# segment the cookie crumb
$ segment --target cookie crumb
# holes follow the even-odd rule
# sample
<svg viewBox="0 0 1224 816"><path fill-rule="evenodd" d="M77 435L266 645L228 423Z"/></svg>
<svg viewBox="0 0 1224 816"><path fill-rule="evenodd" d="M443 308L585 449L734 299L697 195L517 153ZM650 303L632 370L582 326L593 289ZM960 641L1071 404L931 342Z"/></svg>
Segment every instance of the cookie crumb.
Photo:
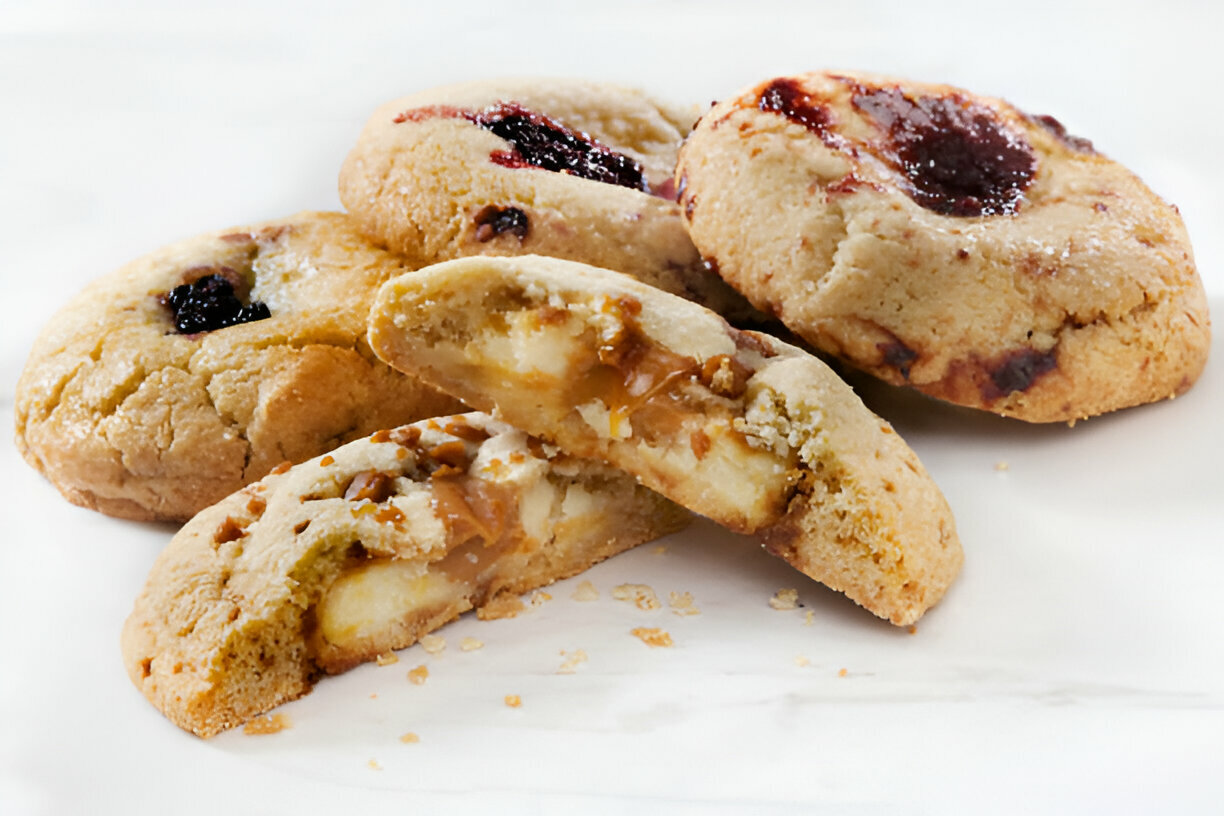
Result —
<svg viewBox="0 0 1224 816"><path fill-rule="evenodd" d="M804 617L804 626L812 626L814 621L814 610L806 610Z"/></svg>
<svg viewBox="0 0 1224 816"><path fill-rule="evenodd" d="M692 596L690 592L677 592L673 591L669 593L669 606L674 614L682 616L700 615L700 610L696 607Z"/></svg>
<svg viewBox="0 0 1224 816"><path fill-rule="evenodd" d="M658 545L653 550L653 554L658 555L665 555L668 551L668 547L664 545Z"/></svg>
<svg viewBox="0 0 1224 816"><path fill-rule="evenodd" d="M515 617L526 608L519 596L512 593L502 593L497 595L487 603L476 610L477 617L481 620L492 620Z"/></svg>
<svg viewBox="0 0 1224 816"><path fill-rule="evenodd" d="M385 666L394 664L399 662L398 655L393 652L388 652L377 655L375 663L379 666Z"/></svg>
<svg viewBox="0 0 1224 816"><path fill-rule="evenodd" d="M640 627L631 630L631 634L637 637L648 646L654 648L665 648L673 646L674 643L669 633L659 628L652 628Z"/></svg>
<svg viewBox="0 0 1224 816"><path fill-rule="evenodd" d="M370 759L367 764L371 770L380 771L382 770L382 766L374 759Z"/></svg>
<svg viewBox="0 0 1224 816"><path fill-rule="evenodd" d="M399 741L406 744L413 744L421 742L419 736L414 732L407 732L400 736Z"/></svg>
<svg viewBox="0 0 1224 816"><path fill-rule="evenodd" d="M483 641L473 637L464 637L460 643L460 650L464 652L468 652L480 649L484 646Z"/></svg>
<svg viewBox="0 0 1224 816"><path fill-rule="evenodd" d="M537 607L553 599L550 593L538 590L533 593L529 601L530 606Z"/></svg>
<svg viewBox="0 0 1224 816"><path fill-rule="evenodd" d="M843 667L838 672L838 676L841 677L845 677L849 674L847 669Z"/></svg>
<svg viewBox="0 0 1224 816"><path fill-rule="evenodd" d="M795 589L786 589L784 588L777 591L769 600L769 605L776 610L790 610L798 607L798 591Z"/></svg>
<svg viewBox="0 0 1224 816"><path fill-rule="evenodd" d="M796 666L803 667L810 665L810 660L806 657L802 655L799 655L794 658L794 662Z"/></svg>
<svg viewBox="0 0 1224 816"><path fill-rule="evenodd" d="M292 722L286 714L276 713L278 714L264 715L250 720L243 727L243 733L249 735L265 735L277 733L292 727Z"/></svg>
<svg viewBox="0 0 1224 816"><path fill-rule="evenodd" d="M446 647L446 642L443 637L434 635L425 635L420 639L420 643L423 649L429 654L434 655L441 653Z"/></svg>
<svg viewBox="0 0 1224 816"><path fill-rule="evenodd" d="M407 678L409 682L415 685L420 685L424 684L429 675L428 667L424 663L410 670L407 674Z"/></svg>
<svg viewBox="0 0 1224 816"><path fill-rule="evenodd" d="M371 693L369 696L370 699L377 699L377 693Z"/></svg>
<svg viewBox="0 0 1224 816"><path fill-rule="evenodd" d="M507 707L516 708L520 707L522 703L520 695L516 694L507 694L504 698L504 702Z"/></svg>
<svg viewBox="0 0 1224 816"><path fill-rule="evenodd" d="M331 465L335 463L335 459L330 455L324 455L319 461L320 466L326 467Z"/></svg>
<svg viewBox="0 0 1224 816"><path fill-rule="evenodd" d="M917 633L917 629L916 625L910 625L907 630L909 634L913 635Z"/></svg>
<svg viewBox="0 0 1224 816"><path fill-rule="evenodd" d="M599 592L592 582L588 580L583 580L576 588L571 596L572 600L583 602L599 600Z"/></svg>
<svg viewBox="0 0 1224 816"><path fill-rule="evenodd" d="M562 649L560 653L565 659L557 671L558 674L571 674L575 673L577 666L588 661L588 655L583 649L577 649L572 652L567 652Z"/></svg>
<svg viewBox="0 0 1224 816"><path fill-rule="evenodd" d="M1009 463L1005 460L1000 460L995 463L994 467L995 471L1000 472L1009 470Z"/></svg>
<svg viewBox="0 0 1224 816"><path fill-rule="evenodd" d="M651 586L643 584L624 584L614 587L611 593L614 599L632 602L641 610L649 611L661 608L661 604Z"/></svg>

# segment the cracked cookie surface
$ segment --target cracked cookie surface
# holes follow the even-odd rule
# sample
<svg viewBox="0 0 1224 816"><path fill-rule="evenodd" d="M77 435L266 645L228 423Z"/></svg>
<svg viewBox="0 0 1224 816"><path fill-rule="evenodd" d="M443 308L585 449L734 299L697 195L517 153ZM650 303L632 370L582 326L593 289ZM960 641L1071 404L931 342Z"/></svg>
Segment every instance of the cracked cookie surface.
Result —
<svg viewBox="0 0 1224 816"><path fill-rule="evenodd" d="M413 642L459 615L575 574L606 558L687 525L690 514L603 463L575 459L483 414L464 414L380 431L299 465L270 474L193 517L159 556L122 632L122 653L129 676L146 697L174 723L201 736L211 736L308 692L320 675L337 673Z"/></svg>
<svg viewBox="0 0 1224 816"><path fill-rule="evenodd" d="M1004 102L948 87L861 74L815 73L769 80L713 107L701 119L681 150L676 182L694 241L727 281L810 343L896 385L907 385L944 400L1034 422L1072 420L1183 393L1205 365L1210 327L1205 298L1181 216L1130 172L1050 117L1030 115Z"/></svg>
<svg viewBox="0 0 1224 816"><path fill-rule="evenodd" d="M942 597L961 566L962 554L949 505L912 450L821 361L770 336L734 328L712 311L607 270L555 259L531 256L519 258L468 258L435 265L391 281L380 290L371 312L370 343L379 356L448 392L574 454L608 461L676 502L736 531L757 534L765 547L807 575L845 594L872 612L897 624L911 624Z"/></svg>
<svg viewBox="0 0 1224 816"><path fill-rule="evenodd" d="M342 213L302 213L285 219L212 233L166 247L90 284L54 316L35 342L16 391L16 442L24 457L74 503L127 519L182 521L285 461L300 461L377 429L455 410L460 403L380 363L364 339L369 300L381 282L412 268L369 244Z"/></svg>
<svg viewBox="0 0 1224 816"><path fill-rule="evenodd" d="M760 323L765 318L704 265L689 237L671 185L677 150L695 116L662 104L637 91L606 84L556 79L552 80L482 82L437 88L386 103L372 115L340 172L340 197L346 208L371 238L421 265L464 256L542 254L608 267L701 303L735 320Z"/></svg>

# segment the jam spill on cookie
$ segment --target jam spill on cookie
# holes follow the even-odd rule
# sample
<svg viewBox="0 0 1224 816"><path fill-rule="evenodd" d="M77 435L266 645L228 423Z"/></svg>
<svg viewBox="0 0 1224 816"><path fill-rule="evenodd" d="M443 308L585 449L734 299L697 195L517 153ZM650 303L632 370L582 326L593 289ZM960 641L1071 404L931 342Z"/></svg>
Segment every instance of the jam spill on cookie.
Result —
<svg viewBox="0 0 1224 816"><path fill-rule="evenodd" d="M957 94L910 96L897 87L870 87L853 83L852 104L872 119L887 134L881 155L905 176L912 188L906 192L921 206L942 214L962 217L1015 214L1037 166L1032 149L1020 134L1008 127L993 110Z"/></svg>
<svg viewBox="0 0 1224 816"><path fill-rule="evenodd" d="M1067 147L1077 152L1094 155L1097 153L1092 141L1086 138L1070 134L1059 120L1049 115L1037 115L1027 114L1029 119L1044 128L1059 141Z"/></svg>
<svg viewBox="0 0 1224 816"><path fill-rule="evenodd" d="M1034 349L1023 349L1007 353L989 372L989 381L981 385L982 396L989 402L1014 392L1025 391L1041 376L1057 368L1057 348L1043 353Z"/></svg>
<svg viewBox="0 0 1224 816"><path fill-rule="evenodd" d="M759 95L757 106L760 111L777 113L806 128L820 137L827 145L834 138L829 126L833 123L833 118L828 108L815 101L801 86L797 80L790 78L778 78L769 83Z"/></svg>
<svg viewBox="0 0 1224 816"><path fill-rule="evenodd" d="M503 207L491 204L483 207L474 215L473 220L476 225L475 238L482 243L508 232L514 235L521 241L527 237L530 229L529 218L523 210L515 207Z"/></svg>
<svg viewBox="0 0 1224 816"><path fill-rule="evenodd" d="M260 301L243 304L235 292L234 284L223 274L207 274L193 281L176 287L162 297L163 303L171 310L176 331L181 334L195 334L271 317L269 307Z"/></svg>

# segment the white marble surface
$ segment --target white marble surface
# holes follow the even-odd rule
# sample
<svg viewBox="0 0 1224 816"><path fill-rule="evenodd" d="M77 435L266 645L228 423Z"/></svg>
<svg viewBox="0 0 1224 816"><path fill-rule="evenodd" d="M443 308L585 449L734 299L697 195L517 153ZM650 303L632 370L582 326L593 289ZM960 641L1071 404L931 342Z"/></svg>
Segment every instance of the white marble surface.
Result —
<svg viewBox="0 0 1224 816"><path fill-rule="evenodd" d="M705 526L607 562L588 575L603 593L596 604L571 601L573 581L552 588L553 601L511 621L462 620L443 631L452 647L435 659L406 649L395 666L359 668L285 708L296 726L275 736L193 739L165 722L130 685L118 660L118 629L171 527L120 522L69 506L5 444L0 449L6 496L0 506L0 814L152 813L406 812L411 808L512 812L643 813L1219 813L1224 792L1224 641L1219 584L1224 571L1223 350L1217 340L1206 375L1186 397L1076 425L1038 428L944 407L870 384L860 390L914 445L954 506L966 552L966 568L946 600L910 634L883 624L742 541ZM11 429L13 388L35 332L82 283L178 237L312 208L336 208L336 170L369 111L390 97L443 82L503 74L564 74L636 83L676 100L704 103L774 74L827 66L870 69L962 84L1054 115L1133 168L1184 212L1216 316L1224 313L1224 166L1220 153L1220 7L1206 3L982 4L793 3L457 4L433 13L399 4L206 3L169 15L159 3L76 4L8 1L0 5L0 277L0 422ZM608 597L625 580L694 593L701 616L642 612ZM650 651L627 633L642 624L669 628L677 647ZM765 602L778 587L797 587L806 610L775 612ZM591 658L572 675L557 675L561 651L583 648ZM426 662L432 675L423 687L408 684L406 670ZM454 648L468 634L487 644L471 654ZM502 705L507 692L523 696L517 711ZM406 730L422 736L415 746L397 741Z"/></svg>

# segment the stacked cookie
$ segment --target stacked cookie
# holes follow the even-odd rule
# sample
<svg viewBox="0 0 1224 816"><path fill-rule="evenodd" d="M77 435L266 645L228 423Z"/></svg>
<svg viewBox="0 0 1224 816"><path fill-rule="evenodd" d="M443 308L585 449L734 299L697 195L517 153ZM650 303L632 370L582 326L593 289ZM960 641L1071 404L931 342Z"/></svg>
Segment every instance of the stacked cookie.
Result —
<svg viewBox="0 0 1224 816"><path fill-rule="evenodd" d="M132 681L176 724L208 736L306 692L317 678L409 644L463 612L571 575L606 557L683 526L691 510L756 539L798 569L895 624L911 624L942 597L962 563L949 506L911 449L818 358L757 328L778 328L885 379L955 402L1033 421L1072 419L1183 392L1203 368L1209 321L1180 218L1131 175L1050 120L951 88L827 73L771 80L711 109L690 134L686 116L633 91L580 82L484 83L446 88L394 101L376 111L340 173L345 214L312 213L192 240L151 255L94 284L66 307L39 339L17 390L18 448L72 501L116 516L188 522L160 557L124 631L123 650Z"/></svg>

